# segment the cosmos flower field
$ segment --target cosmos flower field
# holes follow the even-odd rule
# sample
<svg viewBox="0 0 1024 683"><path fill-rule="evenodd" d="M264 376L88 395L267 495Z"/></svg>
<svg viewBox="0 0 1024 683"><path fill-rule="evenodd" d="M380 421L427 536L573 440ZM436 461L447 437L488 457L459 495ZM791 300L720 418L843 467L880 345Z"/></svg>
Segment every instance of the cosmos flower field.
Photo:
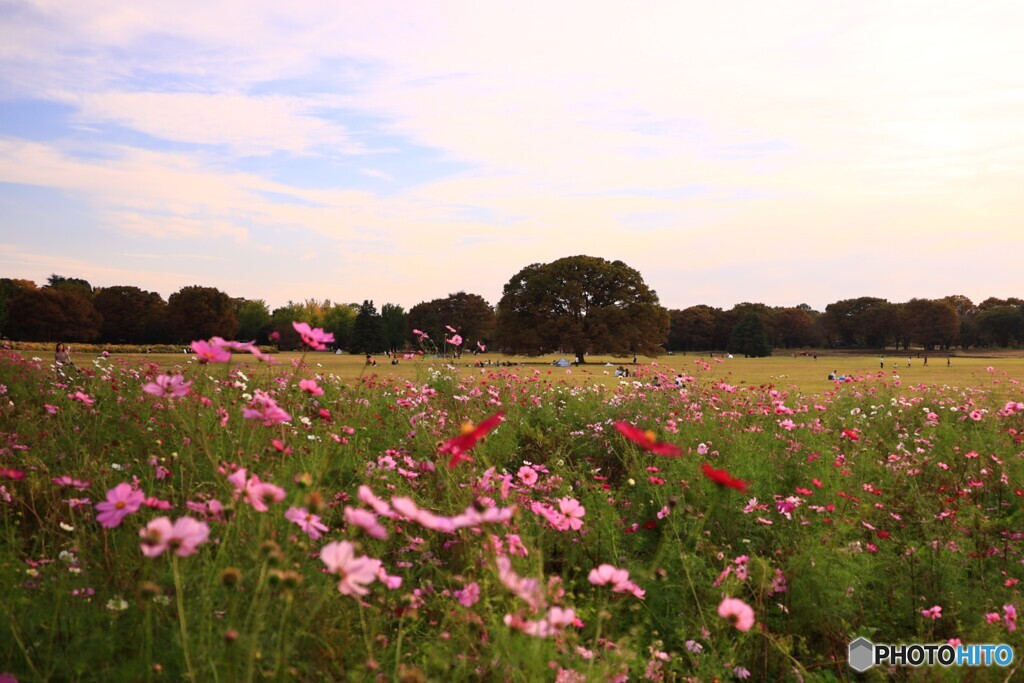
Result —
<svg viewBox="0 0 1024 683"><path fill-rule="evenodd" d="M0 350L0 681L538 680L846 680L848 642L1009 643L1019 655L1010 668L972 669L974 680L1013 680L1022 650L1017 621L1024 564L1024 393L1013 377L993 386L911 385L890 371L856 377L811 396L781 386L729 386L701 359L685 359L682 375L651 365L615 385L573 384L531 367L490 367L464 373L440 361L422 361L415 382L369 374L352 381L317 372L314 351L293 363L269 363L246 345L214 339L194 343L196 354L177 374L155 364L103 358L63 375L31 353ZM862 679L961 680L963 669L870 670ZM307 327L310 347L322 341Z"/></svg>

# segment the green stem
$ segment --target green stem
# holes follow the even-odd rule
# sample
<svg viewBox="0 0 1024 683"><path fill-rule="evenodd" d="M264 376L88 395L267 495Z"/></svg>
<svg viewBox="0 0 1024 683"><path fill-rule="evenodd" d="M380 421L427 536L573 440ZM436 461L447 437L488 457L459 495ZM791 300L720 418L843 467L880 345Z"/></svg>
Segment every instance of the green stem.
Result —
<svg viewBox="0 0 1024 683"><path fill-rule="evenodd" d="M293 603L294 597L291 591L287 591L285 605L281 615L278 631L278 637L279 645L278 652L277 679L282 679L287 660L288 649L285 629L288 617Z"/></svg>
<svg viewBox="0 0 1024 683"><path fill-rule="evenodd" d="M196 681L191 661L187 623L184 605L183 587L181 579L177 553L171 556L172 562L172 568L176 594L180 629L182 641L183 653L186 665L189 680Z"/></svg>

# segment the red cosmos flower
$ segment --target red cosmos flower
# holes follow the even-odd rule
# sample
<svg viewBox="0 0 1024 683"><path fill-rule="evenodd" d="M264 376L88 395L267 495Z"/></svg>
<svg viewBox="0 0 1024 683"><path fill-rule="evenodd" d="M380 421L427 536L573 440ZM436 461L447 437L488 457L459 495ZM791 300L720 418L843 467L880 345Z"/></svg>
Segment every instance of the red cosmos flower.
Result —
<svg viewBox="0 0 1024 683"><path fill-rule="evenodd" d="M746 493L748 482L735 478L725 469L716 470L706 463L703 463L702 468L703 472L711 481L720 486L732 488L744 493Z"/></svg>
<svg viewBox="0 0 1024 683"><path fill-rule="evenodd" d="M0 468L0 477L13 480L19 480L25 477L25 471L11 468Z"/></svg>
<svg viewBox="0 0 1024 683"><path fill-rule="evenodd" d="M447 467L452 468L462 460L467 460L472 462L472 458L468 455L468 451L484 436L503 421L504 410L499 410L498 412L482 421L477 426L467 423L462 427L462 431L459 435L448 440L440 447L439 452L443 454L452 455Z"/></svg>
<svg viewBox="0 0 1024 683"><path fill-rule="evenodd" d="M669 443L659 442L655 439L655 434L651 431L644 431L626 422L614 422L615 428L629 440L646 450L659 455L664 455L670 457L678 457L681 453L679 447Z"/></svg>
<svg viewBox="0 0 1024 683"><path fill-rule="evenodd" d="M859 434L855 431L848 429L843 429L842 435L848 438L852 441L856 441L861 438Z"/></svg>

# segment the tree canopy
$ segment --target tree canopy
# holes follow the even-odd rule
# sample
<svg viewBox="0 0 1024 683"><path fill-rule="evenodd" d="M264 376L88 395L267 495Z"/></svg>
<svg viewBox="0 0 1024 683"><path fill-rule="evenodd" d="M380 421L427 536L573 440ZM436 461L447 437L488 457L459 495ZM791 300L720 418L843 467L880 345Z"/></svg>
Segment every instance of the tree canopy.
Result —
<svg viewBox="0 0 1024 683"><path fill-rule="evenodd" d="M560 259L548 264L533 264L520 271L505 285L497 313L497 335L502 351L538 355L550 352L571 351L582 364L587 353L606 353L617 355L636 353L656 355L662 352L669 331L669 314L659 303L656 293L647 286L638 272L621 261L610 262L599 257L573 256Z"/></svg>
<svg viewBox="0 0 1024 683"><path fill-rule="evenodd" d="M166 312L168 326L176 342L185 343L197 339L207 339L216 335L231 340L239 329L233 300L225 293L215 288L198 286L186 286L169 297Z"/></svg>
<svg viewBox="0 0 1024 683"><path fill-rule="evenodd" d="M464 338L467 348L478 342L487 342L493 337L495 330L495 314L489 303L480 295L459 291L444 298L419 303L409 311L407 320L409 332L413 329L418 329L428 334L431 339L439 344L448 333L446 326L451 326Z"/></svg>

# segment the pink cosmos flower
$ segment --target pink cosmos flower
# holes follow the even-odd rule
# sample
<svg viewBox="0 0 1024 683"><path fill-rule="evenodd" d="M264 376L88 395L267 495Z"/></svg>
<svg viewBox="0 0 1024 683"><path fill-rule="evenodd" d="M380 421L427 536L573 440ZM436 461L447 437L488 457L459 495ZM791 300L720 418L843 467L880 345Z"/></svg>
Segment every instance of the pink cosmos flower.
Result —
<svg viewBox="0 0 1024 683"><path fill-rule="evenodd" d="M273 356L263 353L256 345L254 341L247 342L231 341L226 341L218 337L213 337L209 342L224 349L242 353L250 353L259 360L269 364L273 364Z"/></svg>
<svg viewBox="0 0 1024 683"><path fill-rule="evenodd" d="M142 539L140 547L144 555L148 557L156 557L168 550L172 550L180 557L190 556L196 552L198 546L208 541L210 531L207 523L188 517L181 517L172 524L168 517L160 517L153 520L140 530L139 534Z"/></svg>
<svg viewBox="0 0 1024 683"><path fill-rule="evenodd" d="M200 362L215 363L225 363L230 361L231 356L230 352L219 345L202 340L196 340L191 343L191 347L195 353Z"/></svg>
<svg viewBox="0 0 1024 683"><path fill-rule="evenodd" d="M363 529L370 537L382 540L387 538L388 534L385 528L379 523L375 514L369 511L345 506L343 513L346 523Z"/></svg>
<svg viewBox="0 0 1024 683"><path fill-rule="evenodd" d="M106 493L107 500L95 505L96 509L100 511L96 519L104 528L115 528L120 525L124 518L129 514L138 510L146 496L141 490L134 489L127 483L120 483Z"/></svg>
<svg viewBox="0 0 1024 683"><path fill-rule="evenodd" d="M591 584L599 586L607 585L611 584L613 589L617 586L625 584L629 582L629 574L628 570L617 568L610 564L605 563L600 565L596 568L591 570L588 576L588 580Z"/></svg>
<svg viewBox="0 0 1024 683"><path fill-rule="evenodd" d="M471 607L480 599L480 588L477 582L472 582L466 585L464 589L454 591L453 594L461 605L465 607Z"/></svg>
<svg viewBox="0 0 1024 683"><path fill-rule="evenodd" d="M68 394L68 398L82 402L85 405L90 407L94 405L95 402L93 398L89 395L80 391L76 391Z"/></svg>
<svg viewBox="0 0 1024 683"><path fill-rule="evenodd" d="M158 375L154 382L148 383L142 387L143 391L159 397L170 398L178 398L183 397L189 393L192 382L186 381L182 375Z"/></svg>
<svg viewBox="0 0 1024 683"><path fill-rule="evenodd" d="M568 528L575 531L580 529L583 525L582 517L584 516L586 511L584 507L574 498L565 497L559 500L559 508L565 519L565 523Z"/></svg>
<svg viewBox="0 0 1024 683"><path fill-rule="evenodd" d="M588 581L594 585L601 586L606 585L610 586L613 592L622 593L629 593L642 600L645 596L645 591L630 580L628 570L617 568L609 564L602 564L589 572Z"/></svg>
<svg viewBox="0 0 1024 683"><path fill-rule="evenodd" d="M934 620L941 618L942 614L942 606L936 605L932 607L927 609L921 610L922 616Z"/></svg>
<svg viewBox="0 0 1024 683"><path fill-rule="evenodd" d="M334 342L335 340L333 333L327 333L321 328L311 328L308 323L302 322L292 322L293 327L301 336L304 343L311 348L317 350L326 350L326 342Z"/></svg>
<svg viewBox="0 0 1024 683"><path fill-rule="evenodd" d="M271 426L277 424L288 422L291 420L291 416L276 404L276 401L265 392L258 389L254 393L254 397L249 407L243 409L243 418L261 420L264 426Z"/></svg>
<svg viewBox="0 0 1024 683"><path fill-rule="evenodd" d="M72 487L81 490L87 489L91 486L91 482L81 480L65 475L60 475L62 476L52 478L51 481L59 486L68 487Z"/></svg>
<svg viewBox="0 0 1024 683"><path fill-rule="evenodd" d="M1012 632L1016 630L1017 612L1015 606L1012 604L1005 604L1003 607L1004 615L1003 617L1005 625L1008 631Z"/></svg>
<svg viewBox="0 0 1024 683"><path fill-rule="evenodd" d="M718 608L718 612L719 616L727 620L740 631L748 632L755 622L755 617L753 609L740 599L727 597L723 599Z"/></svg>
<svg viewBox="0 0 1024 683"><path fill-rule="evenodd" d="M478 348L482 353L486 351L486 346L482 342L478 340L476 344Z"/></svg>
<svg viewBox="0 0 1024 683"><path fill-rule="evenodd" d="M460 346L463 342L463 338L458 334L454 334L451 338L444 340L449 344L456 346Z"/></svg>
<svg viewBox="0 0 1024 683"><path fill-rule="evenodd" d="M533 487L538 480L538 474L534 468L527 466L522 466L518 471L517 475L524 484L529 487Z"/></svg>
<svg viewBox="0 0 1024 683"><path fill-rule="evenodd" d="M24 478L27 473L23 470L3 467L5 468L0 468L0 478L3 478L13 480L19 480Z"/></svg>
<svg viewBox="0 0 1024 683"><path fill-rule="evenodd" d="M381 561L365 556L356 557L353 545L347 541L328 543L321 551L320 557L330 573L337 574L340 578L338 585L338 591L345 595L361 596L370 593L365 586L377 579Z"/></svg>
<svg viewBox="0 0 1024 683"><path fill-rule="evenodd" d="M268 503L281 501L285 499L286 493L283 489L269 482L262 482L257 475L247 476L246 468L241 468L227 478L235 486L234 499L241 498L259 512L264 512L268 510Z"/></svg>
<svg viewBox="0 0 1024 683"><path fill-rule="evenodd" d="M300 390L308 393L313 396L320 396L324 394L324 390L317 384L316 380L311 379L305 380L300 380L299 385Z"/></svg>
<svg viewBox="0 0 1024 683"><path fill-rule="evenodd" d="M328 527L321 522L321 518L317 515L311 513L305 508L297 508L293 506L286 511L285 516L286 519L298 525L302 531L308 535L310 539L315 540L319 539L323 532L329 531Z"/></svg>

